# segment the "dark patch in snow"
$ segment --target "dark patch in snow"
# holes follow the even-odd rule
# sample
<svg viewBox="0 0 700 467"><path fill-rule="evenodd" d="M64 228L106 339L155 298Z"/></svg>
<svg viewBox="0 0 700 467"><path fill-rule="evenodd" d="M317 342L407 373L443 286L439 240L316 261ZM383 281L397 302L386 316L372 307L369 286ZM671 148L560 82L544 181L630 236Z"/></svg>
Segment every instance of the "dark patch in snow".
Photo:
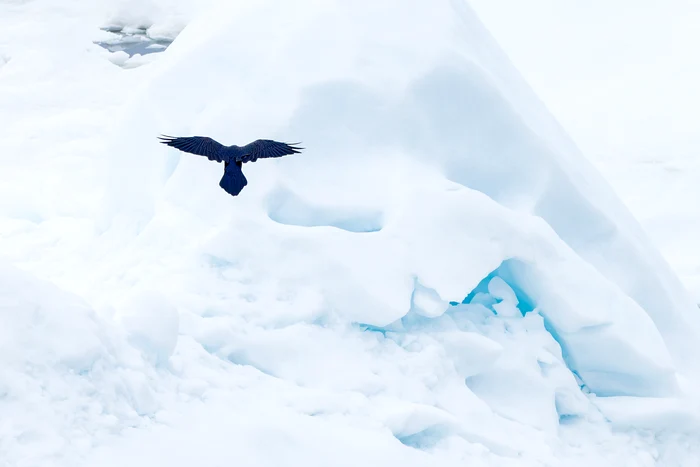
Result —
<svg viewBox="0 0 700 467"><path fill-rule="evenodd" d="M101 29L117 36L112 39L95 43L111 52L118 52L122 51L126 53L131 57L135 55L147 55L164 51L172 42L172 40L162 39L154 39L148 36L145 29L131 30L126 31L123 29L112 27L106 27Z"/></svg>
<svg viewBox="0 0 700 467"><path fill-rule="evenodd" d="M375 332L380 334L384 337L386 337L387 332L391 332L389 330L384 327L377 326L369 324L361 323L357 323L354 325L358 327L360 331L367 332Z"/></svg>
<svg viewBox="0 0 700 467"><path fill-rule="evenodd" d="M559 418L559 424L562 425L571 425L581 420L580 416L569 414L565 414L567 415L560 415Z"/></svg>
<svg viewBox="0 0 700 467"><path fill-rule="evenodd" d="M442 440L451 434L449 429L443 426L434 426L414 434L405 436L396 436L397 439L403 444L410 447L421 450L427 450L434 447Z"/></svg>

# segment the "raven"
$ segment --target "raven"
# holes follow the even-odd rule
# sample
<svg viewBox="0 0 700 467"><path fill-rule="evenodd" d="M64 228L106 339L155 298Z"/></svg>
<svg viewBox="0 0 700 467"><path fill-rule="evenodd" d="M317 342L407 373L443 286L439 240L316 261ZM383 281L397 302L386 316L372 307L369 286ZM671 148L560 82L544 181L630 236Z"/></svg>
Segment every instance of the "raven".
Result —
<svg viewBox="0 0 700 467"><path fill-rule="evenodd" d="M275 158L297 153L303 148L297 147L298 143L286 143L263 139L259 139L240 147L235 145L225 146L211 138L202 136L176 137L163 135L159 136L161 143L188 153L204 156L213 161L224 162L225 168L223 177L220 181L219 186L232 196L237 196L248 183L242 171L242 163L253 162L263 158Z"/></svg>

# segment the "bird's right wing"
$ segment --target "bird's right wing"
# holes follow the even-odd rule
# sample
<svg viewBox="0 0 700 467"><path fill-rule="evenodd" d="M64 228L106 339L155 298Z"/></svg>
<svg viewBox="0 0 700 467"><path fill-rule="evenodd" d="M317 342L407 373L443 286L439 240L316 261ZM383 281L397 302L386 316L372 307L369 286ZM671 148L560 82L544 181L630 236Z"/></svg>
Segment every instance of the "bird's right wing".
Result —
<svg viewBox="0 0 700 467"><path fill-rule="evenodd" d="M210 160L216 160L217 162L228 161L225 151L226 147L213 139L208 137L197 136L187 137L174 137L163 135L159 137L161 143L175 148L185 152L207 157Z"/></svg>
<svg viewBox="0 0 700 467"><path fill-rule="evenodd" d="M233 196L237 196L247 184L247 180L242 171L241 166L235 163L229 163L226 168L223 176L219 183L220 187Z"/></svg>

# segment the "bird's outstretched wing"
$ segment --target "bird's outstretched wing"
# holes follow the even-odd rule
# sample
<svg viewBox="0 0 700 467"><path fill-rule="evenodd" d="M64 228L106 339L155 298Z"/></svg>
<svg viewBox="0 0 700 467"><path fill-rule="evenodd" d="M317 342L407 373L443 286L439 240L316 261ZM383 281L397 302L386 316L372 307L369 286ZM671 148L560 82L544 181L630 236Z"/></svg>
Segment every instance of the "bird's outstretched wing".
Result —
<svg viewBox="0 0 700 467"><path fill-rule="evenodd" d="M237 196L247 184L247 180L244 175L239 164L233 163L229 163L226 167L222 178L219 183L220 187L233 196Z"/></svg>
<svg viewBox="0 0 700 467"><path fill-rule="evenodd" d="M176 137L161 135L159 138L161 143L165 144L185 152L207 157L210 160L216 160L217 162L228 161L225 152L226 147L213 139L208 137L197 136L187 137Z"/></svg>
<svg viewBox="0 0 700 467"><path fill-rule="evenodd" d="M275 158L297 153L300 153L302 148L294 146L299 143L292 143L290 144L271 140L259 139L240 148L240 155L236 156L236 160L243 162L254 162L258 159L263 158Z"/></svg>

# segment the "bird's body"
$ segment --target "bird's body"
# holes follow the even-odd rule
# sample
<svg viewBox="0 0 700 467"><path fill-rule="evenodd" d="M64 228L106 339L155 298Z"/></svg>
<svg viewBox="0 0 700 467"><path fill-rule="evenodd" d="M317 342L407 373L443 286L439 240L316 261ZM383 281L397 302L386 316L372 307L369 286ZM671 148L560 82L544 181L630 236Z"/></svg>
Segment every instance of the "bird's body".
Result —
<svg viewBox="0 0 700 467"><path fill-rule="evenodd" d="M260 139L243 146L225 146L211 138L202 136L182 137L174 137L162 135L160 139L162 143L188 153L204 156L213 161L223 162L225 167L224 174L220 182L219 186L232 196L237 196L248 183L242 171L243 163L256 161L263 158L275 158L297 153L302 149L291 144L284 143L271 140Z"/></svg>

